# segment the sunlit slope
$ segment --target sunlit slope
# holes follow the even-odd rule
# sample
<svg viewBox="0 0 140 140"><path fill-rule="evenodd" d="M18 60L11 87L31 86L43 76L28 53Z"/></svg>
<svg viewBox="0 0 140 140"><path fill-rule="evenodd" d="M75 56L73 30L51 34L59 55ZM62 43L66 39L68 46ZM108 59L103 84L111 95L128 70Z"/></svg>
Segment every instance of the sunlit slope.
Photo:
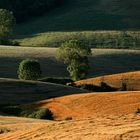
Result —
<svg viewBox="0 0 140 140"><path fill-rule="evenodd" d="M93 117L97 116L114 115L124 115L128 114L135 113L140 106L140 92L138 91L135 91L131 92L117 92L99 93L95 93L81 94L66 96L58 98L54 98L52 99L39 102L23 106L25 108L31 109L40 108L49 108L54 113L55 117L55 119L64 119L70 117L71 117L74 119L79 119Z"/></svg>
<svg viewBox="0 0 140 140"><path fill-rule="evenodd" d="M11 117L0 116L0 127L3 132L0 136L0 140L17 140L21 139L40 140L60 140L58 139L65 140L73 140L77 139L86 140L127 140L125 139L133 140L140 139L140 116L135 114L129 114L131 115L126 115L110 116L106 115L103 117L104 116L99 116L97 117L93 116L92 118L88 118L76 121L75 120L69 121L50 121L42 120L30 119Z"/></svg>
<svg viewBox="0 0 140 140"><path fill-rule="evenodd" d="M121 88L123 84L125 84L128 91L129 90L133 90L131 91L140 90L140 71L135 71L137 72L120 73L121 74L107 75L99 77L93 78L88 79L75 82L77 84L75 85L85 84L89 84L96 85L100 86L101 84L101 82L103 82L110 86L117 88Z"/></svg>

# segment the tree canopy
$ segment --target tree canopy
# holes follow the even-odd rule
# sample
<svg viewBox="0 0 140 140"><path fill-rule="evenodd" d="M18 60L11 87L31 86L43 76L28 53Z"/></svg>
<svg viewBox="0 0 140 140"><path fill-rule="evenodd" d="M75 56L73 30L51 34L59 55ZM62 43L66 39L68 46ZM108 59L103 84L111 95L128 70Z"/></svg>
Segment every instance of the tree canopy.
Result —
<svg viewBox="0 0 140 140"><path fill-rule="evenodd" d="M15 21L15 17L14 19L13 13L5 9L0 9L0 43L5 42L7 40L8 40L9 35L12 33L14 27L16 22Z"/></svg>
<svg viewBox="0 0 140 140"><path fill-rule="evenodd" d="M91 49L86 46L85 45L83 42L75 40L71 40L69 41L68 41L62 44L60 48L58 49L57 54L57 58L62 61L67 65L67 69L69 73L71 78L75 81L75 80L79 80L85 78L88 73L89 65L88 56L91 55Z"/></svg>

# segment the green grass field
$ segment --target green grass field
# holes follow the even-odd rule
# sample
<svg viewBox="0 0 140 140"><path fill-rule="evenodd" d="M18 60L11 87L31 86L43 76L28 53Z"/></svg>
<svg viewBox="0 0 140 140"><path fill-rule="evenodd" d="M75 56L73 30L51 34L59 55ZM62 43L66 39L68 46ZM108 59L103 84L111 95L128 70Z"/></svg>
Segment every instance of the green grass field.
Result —
<svg viewBox="0 0 140 140"><path fill-rule="evenodd" d="M94 48L96 47L99 48L139 48L140 41L140 35L139 28L133 27L129 27L126 15L120 14L116 12L111 13L106 11L106 6L101 7L108 1L106 0L71 0L67 0L64 5L56 9L51 11L47 14L41 17L37 18L31 18L30 22L21 23L23 24L18 24L14 32L14 38L19 41L21 46L26 46L49 47L57 47L66 40L73 39L79 39L85 41L87 45L88 45ZM121 34L124 33L119 31L125 31L134 30L134 32L129 32L127 36L125 37ZM124 8L121 13L125 13L126 9ZM114 30L114 33L109 31ZM105 32L99 32L103 30Z"/></svg>
<svg viewBox="0 0 140 140"><path fill-rule="evenodd" d="M0 77L5 78L17 78L17 69L20 62L22 60L26 58L31 58L38 59L41 64L42 69L43 73L43 76L47 76L52 77L50 76L59 77L68 77L68 74L66 70L66 66L61 62L59 62L55 59L56 53L56 48L52 48L26 47L22 47L0 46ZM111 74L122 72L126 72L131 71L140 70L140 50L130 50L124 49L126 50L112 49L92 49L93 53L93 55L90 59L90 64L91 68L89 72L89 77Z"/></svg>
<svg viewBox="0 0 140 140"><path fill-rule="evenodd" d="M92 48L125 48L136 49L140 49L140 32L138 31L133 32L131 31L126 32L116 31L97 31L95 32L89 31L85 32L50 32L38 34L36 36L28 37L30 38L18 39L18 42L19 40L21 46L25 46L40 47L59 47L62 43L71 39L81 40L83 42L88 46Z"/></svg>

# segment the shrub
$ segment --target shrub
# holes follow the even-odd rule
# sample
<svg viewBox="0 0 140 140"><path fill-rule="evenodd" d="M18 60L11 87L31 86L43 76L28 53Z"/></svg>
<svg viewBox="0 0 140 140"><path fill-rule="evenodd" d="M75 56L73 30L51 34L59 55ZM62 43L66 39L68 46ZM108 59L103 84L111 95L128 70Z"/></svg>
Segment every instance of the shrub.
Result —
<svg viewBox="0 0 140 140"><path fill-rule="evenodd" d="M89 91L93 91L100 92L102 91L101 87L90 84L82 84L77 87L79 87L83 89L85 89Z"/></svg>
<svg viewBox="0 0 140 140"><path fill-rule="evenodd" d="M44 109L40 109L34 113L32 114L35 118L40 119L44 119L53 120L53 114L49 109L45 108Z"/></svg>
<svg viewBox="0 0 140 140"><path fill-rule="evenodd" d="M70 117L66 117L65 120L72 120L74 118Z"/></svg>
<svg viewBox="0 0 140 140"><path fill-rule="evenodd" d="M53 120L53 113L48 109L46 108L42 109L44 108L40 109L39 109L33 112L29 110L22 111L20 115L20 116L32 118L41 119Z"/></svg>
<svg viewBox="0 0 140 140"><path fill-rule="evenodd" d="M91 55L91 49L89 47L85 46L86 45L82 42L77 40L70 40L62 44L60 48L58 49L57 54L57 58L62 61L67 65L67 69L69 73L71 78L73 78L71 79L75 81L77 80L84 79L88 73L89 65L88 56Z"/></svg>
<svg viewBox="0 0 140 140"><path fill-rule="evenodd" d="M105 92L116 91L119 89L111 87L110 86L103 82L102 81L101 86L98 86L90 84L82 84L77 87L84 89L85 89L89 91L101 92Z"/></svg>
<svg viewBox="0 0 140 140"><path fill-rule="evenodd" d="M140 113L140 108L138 108L136 112L136 113Z"/></svg>
<svg viewBox="0 0 140 140"><path fill-rule="evenodd" d="M36 80L40 78L41 76L41 68L39 62L35 60L25 59L27 60L24 60L20 63L18 71L18 75L19 79L26 80Z"/></svg>
<svg viewBox="0 0 140 140"><path fill-rule="evenodd" d="M24 110L17 106L7 105L2 105L1 104L0 109L1 112L6 114L7 115L13 116L26 117L40 119L44 119L53 120L54 117L52 112L48 109L47 108L41 109L39 109L35 111L28 110Z"/></svg>

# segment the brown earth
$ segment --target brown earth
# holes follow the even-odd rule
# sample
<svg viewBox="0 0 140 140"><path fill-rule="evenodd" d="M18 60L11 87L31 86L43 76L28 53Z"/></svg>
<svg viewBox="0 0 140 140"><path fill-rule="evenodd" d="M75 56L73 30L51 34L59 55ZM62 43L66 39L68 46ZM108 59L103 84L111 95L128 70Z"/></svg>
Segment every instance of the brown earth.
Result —
<svg viewBox="0 0 140 140"><path fill-rule="evenodd" d="M54 113L56 117L59 121L50 121L42 120L30 119L11 117L6 117L0 116L0 140L140 140L140 115L135 113L138 107L140 107L140 92L139 91L135 92L128 92L106 93L97 93L73 95L51 99L47 101L43 101L36 103L23 106L27 108L42 107L47 107L51 109ZM72 117L72 120L60 120L68 117Z"/></svg>
<svg viewBox="0 0 140 140"><path fill-rule="evenodd" d="M119 88L122 86L122 83L126 83L127 89L128 90L132 91L136 91L140 90L140 71L136 71L132 72L124 73L109 75L102 76L100 77L92 78L84 80L82 80L75 82L76 85L85 84L90 84L100 86L101 84L101 82L105 82L108 85L112 87Z"/></svg>
<svg viewBox="0 0 140 140"><path fill-rule="evenodd" d="M62 120L71 117L74 119L93 118L91 117L96 116L117 115L125 115L133 113L135 113L138 108L140 108L140 91L133 91L129 92L120 92L100 93L94 93L82 94L78 94L67 96L56 98L54 98L31 104L28 104L21 107L28 109L44 108L48 108L54 113L56 121L57 120Z"/></svg>

